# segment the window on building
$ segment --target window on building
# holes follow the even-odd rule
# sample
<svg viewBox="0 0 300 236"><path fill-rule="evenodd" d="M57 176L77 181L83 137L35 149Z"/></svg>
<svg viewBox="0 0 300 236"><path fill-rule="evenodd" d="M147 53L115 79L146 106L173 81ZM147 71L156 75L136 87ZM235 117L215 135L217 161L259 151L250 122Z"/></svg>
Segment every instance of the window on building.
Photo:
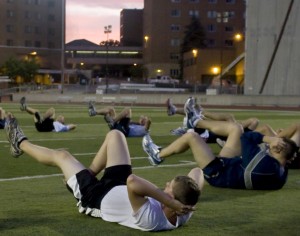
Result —
<svg viewBox="0 0 300 236"><path fill-rule="evenodd" d="M170 27L172 32L176 32L180 31L180 25L174 24L172 24L171 27Z"/></svg>
<svg viewBox="0 0 300 236"><path fill-rule="evenodd" d="M215 47L216 45L216 40L214 39L207 39L207 46L210 47Z"/></svg>
<svg viewBox="0 0 300 236"><path fill-rule="evenodd" d="M14 31L14 29L13 25L6 25L6 32L8 32L9 33Z"/></svg>
<svg viewBox="0 0 300 236"><path fill-rule="evenodd" d="M25 0L25 3L28 5L32 4L32 0Z"/></svg>
<svg viewBox="0 0 300 236"><path fill-rule="evenodd" d="M179 60L180 57L179 53L171 53L170 55L170 59L173 60Z"/></svg>
<svg viewBox="0 0 300 236"><path fill-rule="evenodd" d="M177 9L173 9L172 11L171 9L171 16L174 17L180 17L181 13L181 11Z"/></svg>
<svg viewBox="0 0 300 236"><path fill-rule="evenodd" d="M55 5L55 4L54 0L49 0L48 3L48 7L54 7Z"/></svg>
<svg viewBox="0 0 300 236"><path fill-rule="evenodd" d="M229 11L228 14L229 19L230 18L234 18L235 16L235 11Z"/></svg>
<svg viewBox="0 0 300 236"><path fill-rule="evenodd" d="M8 0L5 2L9 3L13 3L15 1L13 0Z"/></svg>
<svg viewBox="0 0 300 236"><path fill-rule="evenodd" d="M25 26L25 30L24 28L25 33L32 33L32 27L30 26Z"/></svg>
<svg viewBox="0 0 300 236"><path fill-rule="evenodd" d="M233 47L233 40L225 40L225 46L229 47Z"/></svg>
<svg viewBox="0 0 300 236"><path fill-rule="evenodd" d="M55 46L54 42L48 42L48 48L52 48L51 49L55 48Z"/></svg>
<svg viewBox="0 0 300 236"><path fill-rule="evenodd" d="M48 17L48 21L55 21L55 15L53 14L49 14Z"/></svg>
<svg viewBox="0 0 300 236"><path fill-rule="evenodd" d="M215 11L208 11L207 13L207 17L210 18L216 18L217 16L217 12Z"/></svg>
<svg viewBox="0 0 300 236"><path fill-rule="evenodd" d="M32 13L28 11L25 11L25 19L31 19L32 17Z"/></svg>
<svg viewBox="0 0 300 236"><path fill-rule="evenodd" d="M41 20L42 19L41 14L42 13L37 12L35 16L35 17L37 20Z"/></svg>
<svg viewBox="0 0 300 236"><path fill-rule="evenodd" d="M217 2L217 0L208 0L208 3L211 4L216 4Z"/></svg>
<svg viewBox="0 0 300 236"><path fill-rule="evenodd" d="M32 42L29 40L25 40L25 47L32 47Z"/></svg>
<svg viewBox="0 0 300 236"><path fill-rule="evenodd" d="M7 10L6 14L7 16L7 18L12 18L14 16L14 12L11 10Z"/></svg>
<svg viewBox="0 0 300 236"><path fill-rule="evenodd" d="M199 3L199 0L189 0L190 3Z"/></svg>
<svg viewBox="0 0 300 236"><path fill-rule="evenodd" d="M179 75L179 70L177 69L170 69L170 76L173 77L178 77Z"/></svg>
<svg viewBox="0 0 300 236"><path fill-rule="evenodd" d="M41 46L41 42L39 41L35 41L34 46L38 48L42 47Z"/></svg>
<svg viewBox="0 0 300 236"><path fill-rule="evenodd" d="M13 40L11 39L7 39L6 44L8 46L13 46Z"/></svg>
<svg viewBox="0 0 300 236"><path fill-rule="evenodd" d="M216 32L216 25L214 24L210 24L208 25L207 26L207 31L210 32Z"/></svg>
<svg viewBox="0 0 300 236"><path fill-rule="evenodd" d="M34 0L35 2L34 1L35 5L41 5L41 0Z"/></svg>
<svg viewBox="0 0 300 236"><path fill-rule="evenodd" d="M236 1L234 0L226 0L226 3L229 4L235 4Z"/></svg>
<svg viewBox="0 0 300 236"><path fill-rule="evenodd" d="M189 10L189 16L197 18L199 18L199 11L197 10Z"/></svg>
<svg viewBox="0 0 300 236"><path fill-rule="evenodd" d="M180 46L180 39L171 39L171 46L174 47Z"/></svg>
<svg viewBox="0 0 300 236"><path fill-rule="evenodd" d="M225 26L225 31L228 32L233 32L234 30L233 26Z"/></svg>
<svg viewBox="0 0 300 236"><path fill-rule="evenodd" d="M33 29L35 29L35 34L41 34L41 28L37 26Z"/></svg>
<svg viewBox="0 0 300 236"><path fill-rule="evenodd" d="M53 28L48 28L48 35L50 36L54 36L55 34L55 29Z"/></svg>
<svg viewBox="0 0 300 236"><path fill-rule="evenodd" d="M180 0L171 0L172 3L180 3L182 1Z"/></svg>

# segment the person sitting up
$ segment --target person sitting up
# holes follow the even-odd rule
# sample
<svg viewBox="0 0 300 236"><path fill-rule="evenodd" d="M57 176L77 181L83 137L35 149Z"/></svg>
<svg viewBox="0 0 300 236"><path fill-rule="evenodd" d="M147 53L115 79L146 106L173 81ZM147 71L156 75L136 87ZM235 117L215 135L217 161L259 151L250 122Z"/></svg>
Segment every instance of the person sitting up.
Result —
<svg viewBox="0 0 300 236"><path fill-rule="evenodd" d="M24 134L22 130L18 125L16 118L9 114L7 120L5 128L11 148L11 152L14 157L19 157L24 152L38 162L44 165L58 167L63 173L66 183L68 189L76 199L79 212L90 216L102 218L104 221L115 222L124 226L145 231L152 231L173 230L188 222L191 217L197 203L204 184L204 178L201 169L197 167L193 169L186 175L177 176L169 182L167 182L165 189L161 190L156 186L150 182L132 173L132 169L130 156L126 140L124 134L117 130L112 130L108 132L103 143L89 167L89 168L84 167L77 159L68 152L63 150L56 150L36 145L30 142ZM96 176L102 171L104 171L102 178L97 180Z"/></svg>

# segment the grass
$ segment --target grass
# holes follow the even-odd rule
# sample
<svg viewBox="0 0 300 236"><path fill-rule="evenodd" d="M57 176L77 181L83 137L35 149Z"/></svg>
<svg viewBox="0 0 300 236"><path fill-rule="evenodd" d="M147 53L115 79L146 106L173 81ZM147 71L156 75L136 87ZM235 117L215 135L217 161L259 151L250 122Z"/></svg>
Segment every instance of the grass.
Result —
<svg viewBox="0 0 300 236"><path fill-rule="evenodd" d="M37 163L25 155L17 159L10 157L9 148L4 131L0 129L0 148L1 152L0 173L0 235L125 235L138 235L157 234L138 231L94 218L79 214L76 207L76 202L64 186L60 172L57 168L46 167ZM300 170L290 170L289 179L284 188L278 191L252 191L214 188L206 184L203 195L192 218L187 225L171 232L160 232L159 234L176 236L183 235L300 235L300 227L298 223L300 215ZM78 128L74 131L67 133L38 133L34 128L32 118L28 114L20 112L17 104L5 104L0 105L6 110L14 113L28 138L35 144L57 149L62 148L68 150L87 166L89 164L108 130L106 125L101 117L88 117L86 105L55 104L57 114L63 113L69 123L78 124ZM134 169L134 173L148 179L161 187L174 176L178 174L185 174L195 165L190 151L173 157L169 159L159 167L150 166L141 147L141 138L129 138L128 142ZM138 118L142 114L147 114L152 118L153 124L151 130L152 138L159 144L165 146L177 137L169 135L169 130L181 126L182 116L167 117L164 108L153 108L133 107L134 118ZM250 117L258 117L262 123L268 123L275 128L284 127L299 120L300 112L239 110L221 111L235 114L237 119L244 119ZM42 111L48 108L50 104L32 104ZM215 145L210 145L216 153L219 148Z"/></svg>

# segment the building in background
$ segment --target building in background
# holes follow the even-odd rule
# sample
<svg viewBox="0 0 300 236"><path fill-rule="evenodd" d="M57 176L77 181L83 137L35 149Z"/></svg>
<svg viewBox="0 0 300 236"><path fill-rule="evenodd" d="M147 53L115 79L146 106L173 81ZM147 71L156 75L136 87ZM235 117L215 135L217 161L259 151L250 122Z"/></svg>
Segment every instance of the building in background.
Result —
<svg viewBox="0 0 300 236"><path fill-rule="evenodd" d="M219 72L214 73L220 73L221 69L226 67L239 55L238 48L244 47L236 44L234 38L236 34L244 35L245 17L245 10L246 6L244 0L205 0L172 0L168 1L148 0L144 0L144 66L146 69L146 77L154 77L158 75L168 75L175 78L180 76L181 45L186 31L186 26L190 24L192 16L198 18L204 29L206 35L207 49L194 49L198 51L186 53L184 59L183 78L186 83L199 84L210 84L214 75L212 68L215 67L219 68Z"/></svg>
<svg viewBox="0 0 300 236"><path fill-rule="evenodd" d="M247 2L246 47L246 61L245 65L246 72L244 93L247 95L290 95L299 96L300 92L300 78L299 80L300 70L299 64L300 58L300 26L299 22L300 12L300 0L277 1L259 0L252 0Z"/></svg>
<svg viewBox="0 0 300 236"><path fill-rule="evenodd" d="M132 46L139 47L143 46L143 10L141 9L124 9L121 11L120 18L120 42L121 46Z"/></svg>
<svg viewBox="0 0 300 236"><path fill-rule="evenodd" d="M0 39L0 65L10 58L13 58L29 60L35 58L40 65L41 72L52 75L52 77L60 80L62 64L62 58L64 47L64 43L65 1L59 0L17 0L4 0L0 2L0 26L1 30Z"/></svg>

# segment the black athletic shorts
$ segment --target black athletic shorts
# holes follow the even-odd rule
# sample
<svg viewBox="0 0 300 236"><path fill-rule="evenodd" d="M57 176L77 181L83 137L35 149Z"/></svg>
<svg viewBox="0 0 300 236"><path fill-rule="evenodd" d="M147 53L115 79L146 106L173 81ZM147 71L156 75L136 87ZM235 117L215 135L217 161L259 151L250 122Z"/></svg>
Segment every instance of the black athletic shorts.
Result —
<svg viewBox="0 0 300 236"><path fill-rule="evenodd" d="M35 124L36 129L40 132L50 132L54 130L54 124L53 126L54 119L50 118L47 118L43 120L42 119L40 116L40 115L37 111L35 114L35 119L36 117L37 121Z"/></svg>
<svg viewBox="0 0 300 236"><path fill-rule="evenodd" d="M132 170L131 165L117 165L119 166L114 166L106 168L103 175L101 179L99 180L86 169L83 170L76 174L76 178L79 185L79 188L82 195L81 200L83 207L95 208L100 209L101 202L104 197L113 187L121 185L126 185L126 182L129 175L132 174ZM67 186L71 192L73 191Z"/></svg>

